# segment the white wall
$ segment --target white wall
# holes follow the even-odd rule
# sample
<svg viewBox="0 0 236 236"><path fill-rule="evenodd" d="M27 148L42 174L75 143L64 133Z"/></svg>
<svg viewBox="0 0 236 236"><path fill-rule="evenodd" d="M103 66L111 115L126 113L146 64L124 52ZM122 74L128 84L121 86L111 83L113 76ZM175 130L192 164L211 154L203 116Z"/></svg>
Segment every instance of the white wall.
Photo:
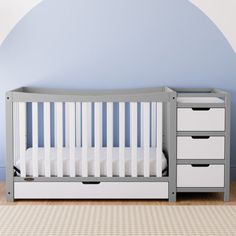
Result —
<svg viewBox="0 0 236 236"><path fill-rule="evenodd" d="M197 6L200 9L214 22L224 35L229 42L233 48L236 53L236 0L188 0Z"/></svg>
<svg viewBox="0 0 236 236"><path fill-rule="evenodd" d="M20 20L23 16L29 12L32 8L38 4L42 0L0 0L0 46L9 33Z"/></svg>

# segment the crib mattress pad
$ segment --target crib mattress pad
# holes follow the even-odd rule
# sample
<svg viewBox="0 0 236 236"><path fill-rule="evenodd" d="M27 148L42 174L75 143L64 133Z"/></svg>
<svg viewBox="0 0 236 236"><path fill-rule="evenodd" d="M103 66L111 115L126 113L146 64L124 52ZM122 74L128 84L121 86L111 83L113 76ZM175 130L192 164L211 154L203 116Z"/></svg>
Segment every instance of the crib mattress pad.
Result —
<svg viewBox="0 0 236 236"><path fill-rule="evenodd" d="M45 148L39 148L35 149L31 148L27 148L25 157L26 163L26 176L33 176L33 158L37 158L38 162L38 170L39 176L45 176ZM66 147L62 148L63 170L63 176L70 176L70 149ZM94 176L95 156L95 148L91 147L87 150L87 154L88 176ZM50 148L49 154L50 158L50 166L51 176L57 176L57 148ZM119 148L115 147L112 150L112 170L113 176L119 176ZM82 148L75 148L75 166L76 176L82 176ZM138 176L143 176L144 172L144 148L137 148L137 170ZM100 148L100 176L106 176L107 172L106 168L107 152L107 148ZM124 152L125 168L125 176L131 176L131 148L126 147ZM152 176L156 176L156 148L150 148L150 159L149 157L150 175ZM163 152L161 161L162 166L163 176L166 175L167 169L167 160ZM20 169L20 162L19 157L15 164L18 169Z"/></svg>

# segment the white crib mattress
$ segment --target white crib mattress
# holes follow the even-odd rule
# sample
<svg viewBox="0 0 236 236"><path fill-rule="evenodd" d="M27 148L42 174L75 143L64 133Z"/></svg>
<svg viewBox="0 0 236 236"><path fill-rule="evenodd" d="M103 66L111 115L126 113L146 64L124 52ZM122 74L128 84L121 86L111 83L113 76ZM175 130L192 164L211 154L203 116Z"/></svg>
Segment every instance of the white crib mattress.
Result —
<svg viewBox="0 0 236 236"><path fill-rule="evenodd" d="M70 152L69 148L63 148L62 154L63 156L63 176L70 176ZM26 174L32 177L33 173L33 148L26 149ZM51 176L57 176L57 148L50 148L50 158ZM37 153L38 164L39 176L45 176L44 153L45 148L38 148ZM112 158L113 162L112 168L113 176L119 176L119 148L114 147L112 152L113 154ZM144 160L143 155L144 151L143 148L137 148L137 165L138 176L143 176L144 172ZM75 148L75 154L76 176L82 176L82 170L81 166L82 162L82 148ZM94 152L94 148L88 148L88 158L87 156L88 164L88 176L94 176L94 163L95 157ZM106 176L106 164L107 148L101 148L100 155L100 170L101 176ZM131 176L131 148L125 148L125 176ZM150 148L150 176L156 176L156 148ZM163 175L167 174L166 173L167 165L167 160L163 152L162 155L162 165ZM20 162L19 159L16 163L16 167L20 170Z"/></svg>

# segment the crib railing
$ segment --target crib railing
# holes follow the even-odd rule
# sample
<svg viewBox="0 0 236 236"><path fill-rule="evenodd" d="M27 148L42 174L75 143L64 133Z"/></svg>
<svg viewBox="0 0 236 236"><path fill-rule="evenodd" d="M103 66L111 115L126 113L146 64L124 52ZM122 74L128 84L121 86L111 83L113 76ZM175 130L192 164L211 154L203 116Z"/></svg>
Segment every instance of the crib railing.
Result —
<svg viewBox="0 0 236 236"><path fill-rule="evenodd" d="M39 124L39 103L35 102L30 103L22 102L14 102L14 127L15 149L15 160L20 162L21 177L26 177L26 152L30 142L27 133L31 132L32 140L32 157L33 177L39 177L38 166L39 132L39 128L43 129L43 140L45 173L44 177L51 177L51 171L50 150L52 146L56 147L57 165L57 177L63 177L63 147L69 147L70 177L75 177L76 173L75 148L81 148L82 152L82 156L77 158L82 158L82 177L88 177L88 147L94 148L94 177L100 177L101 148L106 147L106 177L113 177L112 162L114 143L114 102L93 102L56 102L52 103L48 102L44 102L40 104L43 108L43 118L42 127ZM125 177L125 151L127 139L129 140L129 147L131 151L131 177L137 177L137 150L139 147L143 148L143 159L144 177L150 177L150 147L156 148L156 177L162 177L162 134L163 106L161 102L129 102L118 102L118 132L119 164L119 177ZM33 123L30 131L27 131L27 122ZM140 131L140 145L138 145L138 128ZM126 137L126 128L130 129L129 133L129 137ZM107 142L103 146L103 139L105 135ZM54 112L54 119L52 119L52 109ZM54 135L51 131L54 125ZM52 136L54 139L54 145L52 145ZM31 114L29 114L29 107L31 107ZM140 106L140 112L137 111ZM125 109L128 105L129 109Z"/></svg>
<svg viewBox="0 0 236 236"><path fill-rule="evenodd" d="M11 92L13 136L13 161L8 161L8 165L15 165L19 162L20 176L24 178L30 176L27 172L27 150L32 149L32 177L152 177L162 177L162 161L163 149L170 149L168 146L170 135L169 131L163 136L164 119L167 124L170 120L166 112L168 103L175 99L175 94L167 88L108 92L85 92L57 90L48 90L29 88L23 88ZM69 175L64 173L64 158L63 154L65 147L69 152ZM44 174L39 174L39 149L43 149L44 157L43 163L44 167ZM52 166L51 153L52 147L56 152L56 174L52 174ZM154 149L155 155L155 174L150 174L150 157ZM114 153L118 151L118 174L114 174ZM91 149L93 153L93 174L89 169L88 157L91 153ZM129 156L130 174L126 174L127 162L127 152ZM101 161L105 161L105 174L101 172ZM141 152L142 174L139 173L140 152ZM78 165L81 171L78 175Z"/></svg>

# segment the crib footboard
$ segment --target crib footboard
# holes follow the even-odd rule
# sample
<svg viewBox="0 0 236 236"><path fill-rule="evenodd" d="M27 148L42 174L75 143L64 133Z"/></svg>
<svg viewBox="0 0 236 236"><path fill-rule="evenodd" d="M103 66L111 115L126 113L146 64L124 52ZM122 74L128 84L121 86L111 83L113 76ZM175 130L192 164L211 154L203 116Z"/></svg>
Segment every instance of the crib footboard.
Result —
<svg viewBox="0 0 236 236"><path fill-rule="evenodd" d="M11 201L15 199L168 199L172 201L176 201L176 94L172 89L164 88L112 91L88 91L23 88L7 92L6 97L6 139L7 143L6 148L7 153L6 166L7 199Z"/></svg>

